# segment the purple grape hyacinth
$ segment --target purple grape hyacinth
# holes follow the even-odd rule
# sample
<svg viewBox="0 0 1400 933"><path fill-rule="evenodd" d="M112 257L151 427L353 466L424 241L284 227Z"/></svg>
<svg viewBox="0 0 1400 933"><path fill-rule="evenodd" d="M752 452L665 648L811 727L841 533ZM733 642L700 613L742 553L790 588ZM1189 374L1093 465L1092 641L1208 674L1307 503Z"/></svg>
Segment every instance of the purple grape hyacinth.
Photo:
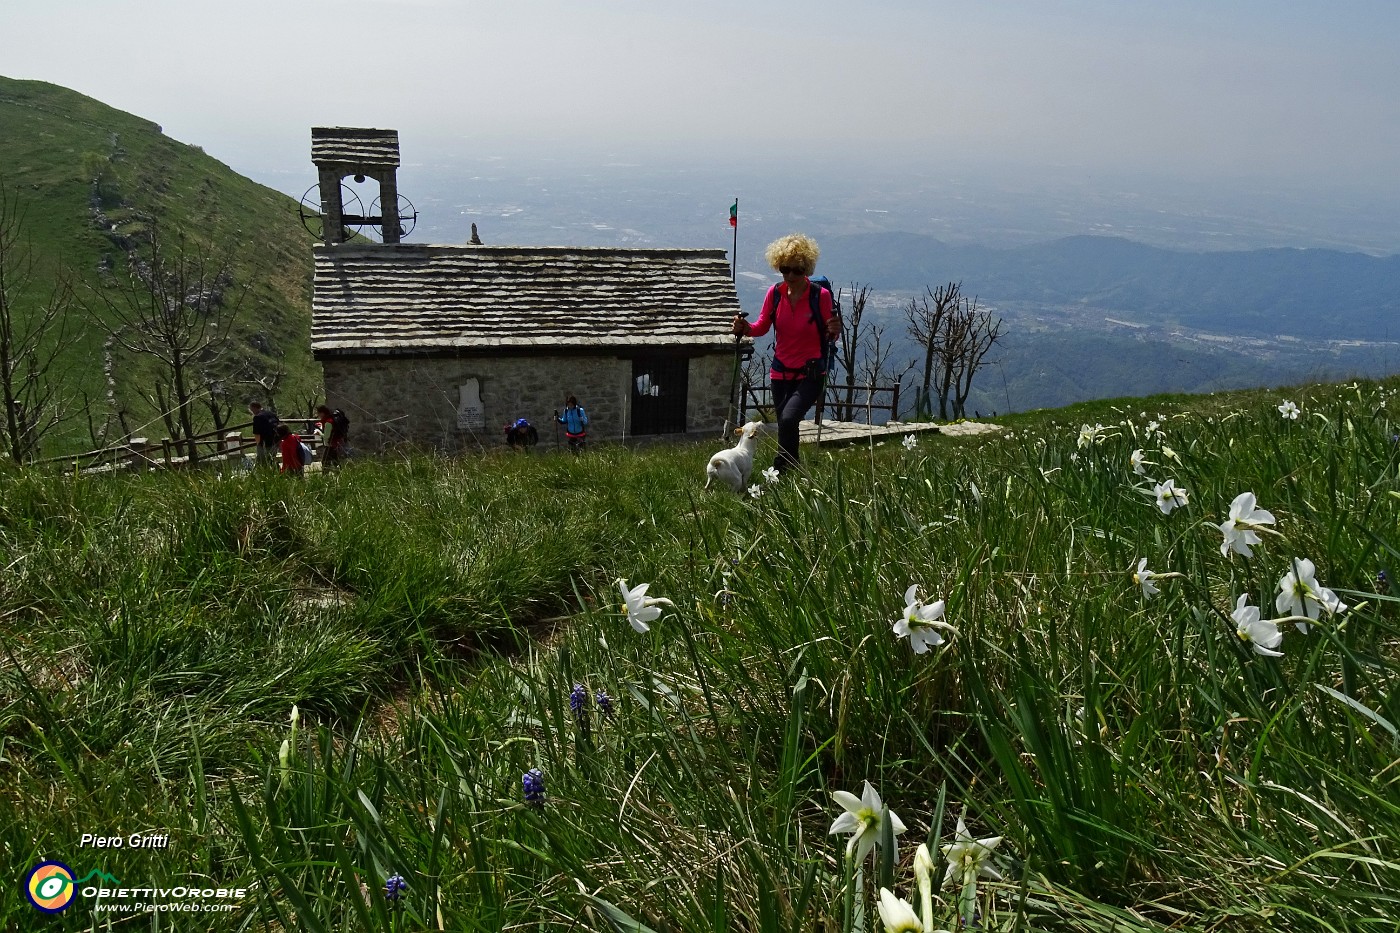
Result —
<svg viewBox="0 0 1400 933"><path fill-rule="evenodd" d="M524 773L522 781L525 802L531 807L542 808L545 801L545 786L542 772L537 768L533 768Z"/></svg>
<svg viewBox="0 0 1400 933"><path fill-rule="evenodd" d="M605 691L600 690L595 693L595 700L604 718L610 721L615 720L615 710L612 699Z"/></svg>
<svg viewBox="0 0 1400 933"><path fill-rule="evenodd" d="M569 697L570 708L577 722L585 726L588 714L587 707L589 697L587 689L581 684L575 683Z"/></svg>
<svg viewBox="0 0 1400 933"><path fill-rule="evenodd" d="M399 901L403 893L407 888L407 884L402 875L395 873L387 879L384 886L385 898L393 904Z"/></svg>

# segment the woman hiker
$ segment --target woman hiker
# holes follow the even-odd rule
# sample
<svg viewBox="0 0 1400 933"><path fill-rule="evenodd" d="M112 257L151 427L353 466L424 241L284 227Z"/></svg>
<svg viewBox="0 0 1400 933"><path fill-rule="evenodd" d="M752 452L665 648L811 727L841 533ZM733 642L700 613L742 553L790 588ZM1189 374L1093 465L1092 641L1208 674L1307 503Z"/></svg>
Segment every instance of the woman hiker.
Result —
<svg viewBox="0 0 1400 933"><path fill-rule="evenodd" d="M777 415L779 450L774 465L781 473L799 464L799 424L818 398L824 386L826 361L824 341L840 336L841 320L833 312L833 296L829 290L810 285L809 278L814 273L819 253L817 243L805 235L791 234L775 241L766 248L766 260L784 279L768 290L759 319L752 325L741 316L735 316L731 331L737 336L764 336L772 328L775 332L775 344L770 377L774 408Z"/></svg>
<svg viewBox="0 0 1400 933"><path fill-rule="evenodd" d="M588 422L588 416L574 395L570 394L566 400L566 407L562 416L556 409L554 415L556 422L563 425L570 451L576 455L582 450L586 440Z"/></svg>

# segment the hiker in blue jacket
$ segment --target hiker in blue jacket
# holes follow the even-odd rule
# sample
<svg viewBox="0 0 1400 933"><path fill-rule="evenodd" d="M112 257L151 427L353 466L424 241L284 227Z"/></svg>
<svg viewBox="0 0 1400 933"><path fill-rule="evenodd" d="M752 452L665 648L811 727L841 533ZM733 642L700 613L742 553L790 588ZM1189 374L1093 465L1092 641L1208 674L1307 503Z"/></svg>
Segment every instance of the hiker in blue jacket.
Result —
<svg viewBox="0 0 1400 933"><path fill-rule="evenodd" d="M556 422L563 425L570 451L576 455L580 452L585 444L589 420L585 410L579 405L575 396L571 394L567 397L565 410L562 415L556 410L554 414Z"/></svg>

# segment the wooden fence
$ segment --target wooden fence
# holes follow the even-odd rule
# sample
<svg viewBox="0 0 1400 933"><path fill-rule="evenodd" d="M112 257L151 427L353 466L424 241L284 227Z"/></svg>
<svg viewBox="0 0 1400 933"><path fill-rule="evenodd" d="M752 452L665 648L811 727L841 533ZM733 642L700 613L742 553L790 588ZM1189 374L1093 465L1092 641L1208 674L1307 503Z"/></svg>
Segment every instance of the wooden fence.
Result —
<svg viewBox="0 0 1400 933"><path fill-rule="evenodd" d="M819 426L825 417L838 421L874 423L874 413L889 412L888 420L894 420L898 417L900 385L896 384L888 386L842 384L827 384L816 405L815 421ZM773 408L771 388L766 384L754 384L745 379L742 386L739 404L739 424L748 421L748 414L751 408L770 420L776 420Z"/></svg>
<svg viewBox="0 0 1400 933"><path fill-rule="evenodd" d="M155 441L146 438L132 437L121 443L85 452L36 460L35 464L57 464L78 472L185 468L190 466L188 452L191 441L195 444L195 465L240 462L256 450L257 438L251 434L252 421L196 435L187 441L165 438ZM314 449L318 445L313 431L318 419L280 419L299 431L302 440Z"/></svg>

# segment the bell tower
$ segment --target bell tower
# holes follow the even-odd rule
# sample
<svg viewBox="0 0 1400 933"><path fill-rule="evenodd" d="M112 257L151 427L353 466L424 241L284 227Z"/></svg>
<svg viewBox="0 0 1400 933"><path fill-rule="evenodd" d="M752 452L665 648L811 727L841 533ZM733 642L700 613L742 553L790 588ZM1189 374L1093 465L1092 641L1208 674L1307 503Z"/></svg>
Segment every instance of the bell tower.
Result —
<svg viewBox="0 0 1400 933"><path fill-rule="evenodd" d="M312 127L312 160L318 171L320 201L321 237L326 247L342 243L365 223L379 227L384 244L398 244L404 236L396 174L400 163L399 139L397 130L338 127ZM379 194L367 214L357 213L364 209L351 191L353 205L345 204L343 180L351 175L359 183L370 177L379 183Z"/></svg>

